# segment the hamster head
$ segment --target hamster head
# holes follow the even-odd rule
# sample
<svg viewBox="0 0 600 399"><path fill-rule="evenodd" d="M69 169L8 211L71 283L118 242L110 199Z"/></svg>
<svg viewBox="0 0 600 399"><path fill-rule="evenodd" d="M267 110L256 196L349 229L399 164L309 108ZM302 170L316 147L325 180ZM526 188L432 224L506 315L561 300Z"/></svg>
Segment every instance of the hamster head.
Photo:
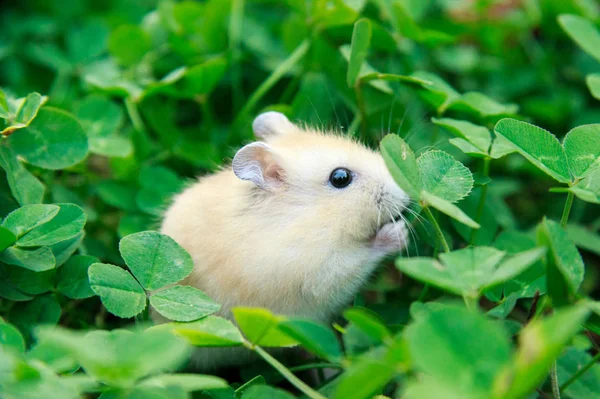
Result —
<svg viewBox="0 0 600 399"><path fill-rule="evenodd" d="M399 218L409 202L409 197L395 182L386 167L382 156L348 137L333 133L328 133L292 124L282 113L268 112L258 116L253 123L253 130L259 141L247 145L238 151L233 160L232 167L235 174L241 179L249 181L257 211L287 213L310 221L315 229L331 233L323 236L344 242L359 241L363 242L373 239L382 226Z"/></svg>

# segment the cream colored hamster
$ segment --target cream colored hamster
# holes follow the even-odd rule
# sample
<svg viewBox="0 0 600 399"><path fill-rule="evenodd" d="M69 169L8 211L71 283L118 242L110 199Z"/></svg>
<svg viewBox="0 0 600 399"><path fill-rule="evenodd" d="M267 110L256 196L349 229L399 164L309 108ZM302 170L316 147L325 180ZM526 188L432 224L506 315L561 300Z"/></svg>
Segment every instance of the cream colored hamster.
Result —
<svg viewBox="0 0 600 399"><path fill-rule="evenodd" d="M408 204L409 198L394 182L380 155L346 137L294 125L282 113L268 112L258 116L253 123L253 130L259 141L248 144L237 152L230 168L200 179L176 197L164 216L161 231L174 239L190 253L194 262L194 270L183 283L199 288L222 305L221 316L230 317L230 308L237 306L267 307L275 313L327 321L349 303L383 257L404 248L407 241L407 229L403 221L395 221Z"/></svg>

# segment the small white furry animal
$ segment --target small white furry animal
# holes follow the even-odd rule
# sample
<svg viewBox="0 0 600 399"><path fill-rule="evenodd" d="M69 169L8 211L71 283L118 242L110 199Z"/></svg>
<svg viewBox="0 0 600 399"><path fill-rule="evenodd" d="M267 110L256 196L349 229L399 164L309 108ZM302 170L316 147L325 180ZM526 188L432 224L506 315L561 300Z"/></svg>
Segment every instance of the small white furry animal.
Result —
<svg viewBox="0 0 600 399"><path fill-rule="evenodd" d="M394 222L409 203L409 197L396 184L387 169L381 155L341 135L329 134L293 125L282 113L268 112L258 116L253 123L254 134L261 140L244 146L236 153L231 167L201 179L176 197L166 213L162 225L162 233L169 235L190 253L194 262L194 270L183 283L199 288L222 305L221 315L230 318L230 308L237 306L265 307L276 313L327 321L349 303L381 259L388 254L402 250L407 243L407 227L402 221ZM217 366L242 360L214 353L221 359L206 359L201 363Z"/></svg>

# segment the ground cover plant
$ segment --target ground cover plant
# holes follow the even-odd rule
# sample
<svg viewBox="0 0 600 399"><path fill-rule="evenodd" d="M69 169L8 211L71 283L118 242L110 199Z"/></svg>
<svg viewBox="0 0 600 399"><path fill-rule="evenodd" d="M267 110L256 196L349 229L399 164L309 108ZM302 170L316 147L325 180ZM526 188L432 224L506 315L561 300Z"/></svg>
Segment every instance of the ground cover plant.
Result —
<svg viewBox="0 0 600 399"><path fill-rule="evenodd" d="M592 0L228 0L184 1L132 0L47 2L32 0L2 3L0 45L0 396L4 398L144 398L283 399L296 397L353 399L380 398L600 398L600 283L600 5ZM330 325L276 315L265 309L235 308L235 324L214 314L221 306L196 288L174 285L192 272L192 258L170 238L156 232L165 203L192 178L219 169L242 144L252 140L251 120L264 110L278 110L293 119L348 134L381 151L392 176L414 201L406 216L411 225L411 244L401 256L386 261L351 305ZM187 366L193 347L247 347L260 360L229 373L199 374ZM296 345L313 355L309 361L275 358L267 348ZM175 322L152 327L148 307Z"/></svg>

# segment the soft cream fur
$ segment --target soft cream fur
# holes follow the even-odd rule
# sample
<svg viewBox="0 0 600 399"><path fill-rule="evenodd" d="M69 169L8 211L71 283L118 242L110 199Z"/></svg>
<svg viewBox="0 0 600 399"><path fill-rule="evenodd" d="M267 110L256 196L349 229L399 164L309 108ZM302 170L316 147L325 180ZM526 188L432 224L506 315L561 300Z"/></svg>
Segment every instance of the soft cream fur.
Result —
<svg viewBox="0 0 600 399"><path fill-rule="evenodd" d="M270 113L258 116L253 128L265 144L244 147L234 158L235 172L230 168L203 178L175 197L164 218L162 232L172 237L191 254L195 266L191 275L181 283L197 287L223 305L221 316L230 317L230 309L235 306L267 307L276 313L326 321L348 304L383 256L403 249L407 239L406 226L401 222L391 222L408 203L408 197L394 182L380 155L345 137L297 127L280 114ZM355 174L352 184L343 189L335 189L328 182L331 172L338 167L346 167ZM213 353L211 364L220 365L231 356Z"/></svg>

